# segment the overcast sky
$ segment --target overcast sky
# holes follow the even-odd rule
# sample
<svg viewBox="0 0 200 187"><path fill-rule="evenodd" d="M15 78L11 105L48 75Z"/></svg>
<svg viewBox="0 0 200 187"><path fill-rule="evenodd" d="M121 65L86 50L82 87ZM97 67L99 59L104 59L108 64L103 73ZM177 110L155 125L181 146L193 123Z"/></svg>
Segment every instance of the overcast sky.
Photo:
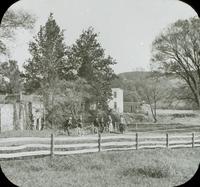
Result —
<svg viewBox="0 0 200 187"><path fill-rule="evenodd" d="M33 32L23 31L18 32L15 42L10 45L11 49L11 58L16 59L22 68L22 65L29 56L28 49L28 43L39 30L39 26L45 24L51 11L53 13L56 20L61 29L65 29L65 41L68 46L74 43L81 33L83 29L86 29L90 26L94 27L95 31L99 33L99 40L106 53L112 56L117 61L117 65L113 66L116 73L131 71L141 67L147 69L148 71L151 54L151 44L154 39L165 27L179 19L189 18L193 16L197 16L196 12L188 5L177 0L21 0L10 7L10 9L23 9L37 16L37 21Z"/></svg>

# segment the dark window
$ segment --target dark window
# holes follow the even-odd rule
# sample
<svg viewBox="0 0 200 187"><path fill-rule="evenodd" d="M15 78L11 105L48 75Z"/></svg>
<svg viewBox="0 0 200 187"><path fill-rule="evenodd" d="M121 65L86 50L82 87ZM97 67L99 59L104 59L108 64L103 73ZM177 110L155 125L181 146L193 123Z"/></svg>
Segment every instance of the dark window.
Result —
<svg viewBox="0 0 200 187"><path fill-rule="evenodd" d="M39 130L39 119L36 119L36 130Z"/></svg>
<svg viewBox="0 0 200 187"><path fill-rule="evenodd" d="M117 102L114 102L114 108L116 111L117 107Z"/></svg>
<svg viewBox="0 0 200 187"><path fill-rule="evenodd" d="M117 98L117 92L114 92L114 98Z"/></svg>

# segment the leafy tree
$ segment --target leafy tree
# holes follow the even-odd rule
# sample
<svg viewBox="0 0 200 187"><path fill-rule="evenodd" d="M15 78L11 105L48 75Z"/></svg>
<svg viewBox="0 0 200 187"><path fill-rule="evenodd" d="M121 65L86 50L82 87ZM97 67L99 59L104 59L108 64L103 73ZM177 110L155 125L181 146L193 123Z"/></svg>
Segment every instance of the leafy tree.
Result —
<svg viewBox="0 0 200 187"><path fill-rule="evenodd" d="M43 95L43 101L47 112L53 112L54 107L55 95L56 97L58 87L57 85L61 81L59 80L66 79L74 74L71 70L71 65L67 63L66 50L66 46L64 42L64 37L63 32L57 24L53 17L53 14L51 13L45 25L40 27L38 34L34 37L34 41L30 42L29 46L29 50L32 57L30 58L24 66L25 70L24 79L25 77L25 88L28 93L32 93L34 92L39 93ZM51 126L53 123L51 120Z"/></svg>
<svg viewBox="0 0 200 187"><path fill-rule="evenodd" d="M160 98L159 91L160 91L158 86L159 84L159 77L157 76L151 76L153 77L149 77L143 80L142 84L139 86L141 86L139 91L140 93L143 92L145 104L146 102L150 107L151 113L155 123L156 121L157 123L157 103Z"/></svg>
<svg viewBox="0 0 200 187"><path fill-rule="evenodd" d="M71 64L76 64L74 67L78 74L78 76L86 80L91 87L91 92L92 96L89 102L92 103L96 103L97 109L102 110L108 110L107 102L111 97L111 82L115 76L113 69L110 67L115 64L116 64L115 60L111 57L105 55L105 50L101 46L97 39L98 35L97 33L94 33L94 29L91 27L84 31L68 51L68 59Z"/></svg>
<svg viewBox="0 0 200 187"><path fill-rule="evenodd" d="M17 61L12 60L8 60L10 61L2 63L1 62L0 67L1 84L0 88L2 93L6 93L15 94L20 92L22 88L22 81L20 75L21 74L18 67Z"/></svg>
<svg viewBox="0 0 200 187"><path fill-rule="evenodd" d="M67 48L64 42L64 37L63 32L57 24L53 17L53 14L51 13L45 25L40 27L38 34L34 37L34 41L30 42L29 47L30 54L32 55L32 58L28 59L27 64L24 65L25 70L25 74L24 74L26 82L25 87L27 92L33 92L39 88L47 86L50 87L54 87L55 83L59 79L63 79L67 80L75 77L76 72L72 71L74 70L73 64L68 63L67 58Z"/></svg>
<svg viewBox="0 0 200 187"><path fill-rule="evenodd" d="M80 78L75 79L77 80L70 81L66 81L64 80L60 82L60 92L59 96L60 96L57 100L57 105L59 105L62 109L63 112L62 112L65 117L65 118L71 115L75 122L77 121L80 115L84 115L85 113L85 104L86 100L90 98L91 96L89 93L90 87L87 82L84 79Z"/></svg>
<svg viewBox="0 0 200 187"><path fill-rule="evenodd" d="M196 104L194 100L194 98L189 87L188 86L183 80L179 79L175 78L177 79L172 79L172 84L171 82L166 91L166 96L164 99L163 107L167 108L184 109L194 109Z"/></svg>
<svg viewBox="0 0 200 187"><path fill-rule="evenodd" d="M152 64L156 65L159 70L166 72L164 73L169 73L175 75L181 79L186 83L188 87L191 91L193 98L198 108L200 108L200 65L199 61L200 57L200 20L195 17L188 20L179 20L167 28L157 37L153 43L152 50Z"/></svg>
<svg viewBox="0 0 200 187"><path fill-rule="evenodd" d="M8 10L7 10L3 17L1 21L0 34L0 54L7 54L8 50L5 43L7 40L11 40L14 39L16 29L32 29L36 20L34 16L22 10L18 11L15 11L10 9Z"/></svg>
<svg viewBox="0 0 200 187"><path fill-rule="evenodd" d="M156 121L157 123L157 110L159 102L163 102L163 98L166 98L166 82L167 82L165 77L161 74L157 72L151 72L133 72L134 77L135 75L138 76L133 79L130 75L129 80L125 80L124 84L126 84L126 86L124 90L124 100L129 102L131 101L136 102L139 104L148 104L149 108L150 108L150 112L155 123Z"/></svg>

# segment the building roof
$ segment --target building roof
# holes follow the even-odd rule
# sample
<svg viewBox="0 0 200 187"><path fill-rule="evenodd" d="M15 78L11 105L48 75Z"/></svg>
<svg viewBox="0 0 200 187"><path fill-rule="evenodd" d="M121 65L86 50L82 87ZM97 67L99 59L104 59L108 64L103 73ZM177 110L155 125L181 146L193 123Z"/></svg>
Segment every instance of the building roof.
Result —
<svg viewBox="0 0 200 187"><path fill-rule="evenodd" d="M113 90L122 90L123 92L123 89L119 88L110 88Z"/></svg>
<svg viewBox="0 0 200 187"><path fill-rule="evenodd" d="M36 95L25 95L21 94L23 95L17 94L6 94L4 95L0 95L0 103L9 103L16 102L20 102L21 99L21 101L30 102L40 102L42 98L42 96Z"/></svg>

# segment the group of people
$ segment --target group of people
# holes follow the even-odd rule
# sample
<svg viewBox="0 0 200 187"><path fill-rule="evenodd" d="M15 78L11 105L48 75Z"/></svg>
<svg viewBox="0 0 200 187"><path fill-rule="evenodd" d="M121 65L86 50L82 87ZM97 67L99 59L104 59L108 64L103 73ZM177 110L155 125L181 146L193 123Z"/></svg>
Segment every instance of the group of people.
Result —
<svg viewBox="0 0 200 187"><path fill-rule="evenodd" d="M113 123L112 117L109 114L108 118L107 123L105 123L103 118L100 118L96 117L93 123L94 129L94 133L101 132L99 133L103 133L104 131L108 132L112 132L116 130L120 132L120 133L124 133L127 127L125 117L124 119L123 115L120 115L120 121L118 122Z"/></svg>
<svg viewBox="0 0 200 187"><path fill-rule="evenodd" d="M96 133L101 132L99 133L108 132L112 132L114 131L114 127L113 125L115 124L113 124L111 116L109 114L107 121L108 122L105 122L103 117L99 118L97 116L93 122L93 132Z"/></svg>
<svg viewBox="0 0 200 187"><path fill-rule="evenodd" d="M72 128L73 124L73 118L70 116L66 121L64 125L64 131L66 132L67 130L68 135L70 135L70 131L69 130L71 126ZM77 133L78 135L82 135L83 121L82 116L80 116L77 121L76 123L77 125L76 124Z"/></svg>
<svg viewBox="0 0 200 187"><path fill-rule="evenodd" d="M92 124L92 129L93 133L114 132L116 130L117 130L121 133L124 133L126 129L126 122L123 116L124 115L120 115L120 120L117 124L116 122L114 123L111 116L109 114L107 118L105 121L103 117L98 118L98 117L95 118ZM75 126L77 130L77 134L79 135L83 135L83 119L81 115L76 121L76 125ZM68 133L69 136L70 134L70 130L69 132L70 127L74 126L73 123L73 118L71 117L69 117L66 121L64 125L64 131Z"/></svg>

